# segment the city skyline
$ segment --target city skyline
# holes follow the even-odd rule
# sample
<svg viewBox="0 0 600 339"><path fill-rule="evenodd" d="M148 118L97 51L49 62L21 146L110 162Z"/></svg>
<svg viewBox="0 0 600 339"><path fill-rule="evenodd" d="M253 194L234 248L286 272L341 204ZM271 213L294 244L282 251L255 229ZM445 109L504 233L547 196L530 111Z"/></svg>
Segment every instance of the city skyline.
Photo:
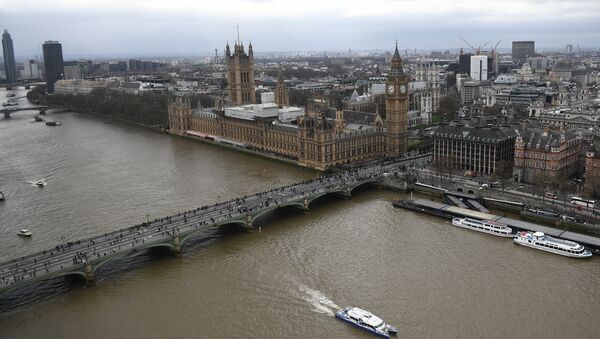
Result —
<svg viewBox="0 0 600 339"><path fill-rule="evenodd" d="M236 40L236 23L240 25L241 41L253 40L257 52L355 50L390 50L391 42L397 38L401 49L420 50L470 48L458 38L463 37L474 45L482 45L487 41L501 41L499 50L509 50L511 40L535 40L537 48L563 48L567 44L579 45L583 48L595 48L600 38L600 3L587 0L574 1L548 0L541 2L530 0L497 3L467 0L455 5L436 0L415 2L386 0L362 1L306 1L302 3L267 0L245 0L213 2L195 2L184 0L171 2L130 0L126 1L85 1L75 5L61 0L49 5L45 2L36 0L19 3L0 0L0 19L16 41L15 52L17 60L41 54L41 44L47 40L59 40L64 44L66 56L98 57L112 55L212 55L215 47L222 55L225 41ZM43 29L35 29L43 23L52 23Z"/></svg>

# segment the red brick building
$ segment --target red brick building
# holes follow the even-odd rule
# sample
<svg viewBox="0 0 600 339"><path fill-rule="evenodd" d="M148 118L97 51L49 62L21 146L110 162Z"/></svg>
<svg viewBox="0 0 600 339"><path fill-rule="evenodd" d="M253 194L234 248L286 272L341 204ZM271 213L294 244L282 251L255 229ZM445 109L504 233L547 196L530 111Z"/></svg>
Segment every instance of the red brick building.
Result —
<svg viewBox="0 0 600 339"><path fill-rule="evenodd" d="M532 184L543 184L549 187L556 187L560 182L577 175L580 171L578 159L584 150L582 140L574 130L552 130L547 127L541 128L531 128L523 126L517 130L518 134L515 144L513 173L515 181Z"/></svg>

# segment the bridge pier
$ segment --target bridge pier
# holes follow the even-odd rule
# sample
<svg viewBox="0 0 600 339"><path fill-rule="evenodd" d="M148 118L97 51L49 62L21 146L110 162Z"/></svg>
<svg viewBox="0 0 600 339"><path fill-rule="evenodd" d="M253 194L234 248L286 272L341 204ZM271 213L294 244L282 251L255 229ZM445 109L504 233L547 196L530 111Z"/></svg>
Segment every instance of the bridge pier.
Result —
<svg viewBox="0 0 600 339"><path fill-rule="evenodd" d="M251 232L254 230L253 223L253 217L251 214L247 214L246 217L245 224L245 228L247 232Z"/></svg>
<svg viewBox="0 0 600 339"><path fill-rule="evenodd" d="M176 257L180 257L181 255L181 244L180 237L179 235L175 235L172 241L173 249L173 251Z"/></svg>
<svg viewBox="0 0 600 339"><path fill-rule="evenodd" d="M309 203L307 198L305 197L303 200L303 213L306 214L308 213L309 209Z"/></svg>
<svg viewBox="0 0 600 339"><path fill-rule="evenodd" d="M92 264L88 262L84 263L84 268L83 268L85 283L86 286L91 286L95 285L95 277Z"/></svg>

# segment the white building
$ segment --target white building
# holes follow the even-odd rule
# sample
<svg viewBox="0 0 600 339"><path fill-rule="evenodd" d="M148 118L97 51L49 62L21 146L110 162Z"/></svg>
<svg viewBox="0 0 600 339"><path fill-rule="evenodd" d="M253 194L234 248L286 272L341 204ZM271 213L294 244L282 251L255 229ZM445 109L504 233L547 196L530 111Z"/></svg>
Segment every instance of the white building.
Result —
<svg viewBox="0 0 600 339"><path fill-rule="evenodd" d="M239 119L250 120L256 120L256 118L276 118L282 122L290 122L295 120L299 116L304 115L304 108L290 106L281 108L274 102L274 92L266 92L261 94L261 104L252 104L240 106L228 107L224 108L224 112L225 116Z"/></svg>
<svg viewBox="0 0 600 339"><path fill-rule="evenodd" d="M117 83L110 81L102 81L80 80L75 79L71 80L59 80L55 83L54 88L54 94L90 94L94 89L116 87Z"/></svg>
<svg viewBox="0 0 600 339"><path fill-rule="evenodd" d="M23 78L39 78L40 76L39 67L37 62L33 59L26 59L24 63L24 69L22 75Z"/></svg>
<svg viewBox="0 0 600 339"><path fill-rule="evenodd" d="M482 81L487 80L488 71L487 66L488 62L487 61L487 55L472 55L471 58L471 68L470 66L471 71L470 76L472 80L477 81Z"/></svg>

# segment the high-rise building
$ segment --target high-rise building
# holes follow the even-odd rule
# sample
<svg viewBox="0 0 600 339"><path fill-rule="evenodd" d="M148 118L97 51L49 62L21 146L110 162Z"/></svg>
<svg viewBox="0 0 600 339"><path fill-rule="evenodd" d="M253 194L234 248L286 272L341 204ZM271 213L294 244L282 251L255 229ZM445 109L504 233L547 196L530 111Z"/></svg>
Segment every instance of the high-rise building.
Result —
<svg viewBox="0 0 600 339"><path fill-rule="evenodd" d="M247 55L241 42L236 42L234 46L234 51L231 55L229 44L226 45L225 56L228 71L227 76L229 97L234 105L252 104L256 103L254 73L253 52L252 45L250 42Z"/></svg>
<svg viewBox="0 0 600 339"><path fill-rule="evenodd" d="M463 73L470 74L470 63L471 59L470 59L473 54L469 53L462 53L462 49L461 48L461 53L459 56L459 73Z"/></svg>
<svg viewBox="0 0 600 339"><path fill-rule="evenodd" d="M53 93L54 89L54 83L58 80L63 79L64 73L63 59L62 46L58 41L46 41L43 45L43 54L44 60L45 76L47 87L48 93Z"/></svg>
<svg viewBox="0 0 600 339"><path fill-rule="evenodd" d="M397 43L396 48L391 61L391 69L386 81L386 119L385 124L386 128L385 137L385 153L386 157L394 158L406 153L407 148L408 108L408 83L409 79L408 75L404 73L402 65L402 60L399 54Z"/></svg>
<svg viewBox="0 0 600 339"><path fill-rule="evenodd" d="M528 57L533 57L535 52L535 41L512 41L512 57L513 61L518 62L519 65L523 65Z"/></svg>
<svg viewBox="0 0 600 339"><path fill-rule="evenodd" d="M472 55L470 62L470 76L472 80L479 81L487 80L488 70L488 57L485 55Z"/></svg>
<svg viewBox="0 0 600 339"><path fill-rule="evenodd" d="M4 61L5 70L7 83L12 83L16 82L16 77L17 79L14 51L12 39L10 35L6 29L2 36L2 41Z"/></svg>

